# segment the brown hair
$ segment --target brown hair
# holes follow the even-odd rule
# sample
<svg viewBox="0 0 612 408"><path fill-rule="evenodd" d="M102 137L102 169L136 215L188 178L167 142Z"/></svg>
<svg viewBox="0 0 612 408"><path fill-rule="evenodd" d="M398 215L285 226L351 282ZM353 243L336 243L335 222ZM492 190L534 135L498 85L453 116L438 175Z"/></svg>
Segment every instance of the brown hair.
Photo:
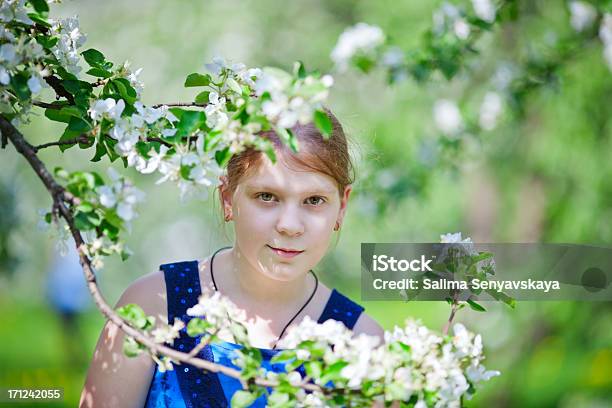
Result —
<svg viewBox="0 0 612 408"><path fill-rule="evenodd" d="M288 165L288 157L299 166L323 173L333 178L336 182L341 197L346 186L354 182L354 168L350 157L347 139L340 123L330 110L325 110L332 124L331 136L326 140L313 123L302 125L298 124L291 129L297 139L300 151L295 155L280 139L274 131L261 132L259 136L266 138L273 143L277 154L277 159L282 159ZM232 195L243 176L259 165L264 153L253 148L249 148L230 159L227 166L227 178L228 190Z"/></svg>

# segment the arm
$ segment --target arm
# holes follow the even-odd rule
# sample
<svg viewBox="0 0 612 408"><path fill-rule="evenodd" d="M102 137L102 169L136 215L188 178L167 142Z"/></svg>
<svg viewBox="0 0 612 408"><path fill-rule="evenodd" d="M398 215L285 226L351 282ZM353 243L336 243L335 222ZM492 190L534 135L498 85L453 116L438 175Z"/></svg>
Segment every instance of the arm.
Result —
<svg viewBox="0 0 612 408"><path fill-rule="evenodd" d="M136 407L140 408L144 406L154 371L154 363L146 352L136 357L130 358L123 354L123 345L124 333L113 323L107 322L98 340L79 403L79 408L118 407ZM147 314L155 316L158 322L165 309L166 305L165 296L165 285L162 272L156 272L140 278L127 288L117 303L116 308L131 303L139 304Z"/></svg>

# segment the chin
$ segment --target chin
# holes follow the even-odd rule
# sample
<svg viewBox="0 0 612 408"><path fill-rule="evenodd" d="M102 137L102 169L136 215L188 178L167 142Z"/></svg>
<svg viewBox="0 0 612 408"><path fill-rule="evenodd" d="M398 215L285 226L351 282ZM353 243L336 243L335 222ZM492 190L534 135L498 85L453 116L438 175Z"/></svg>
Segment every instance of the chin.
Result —
<svg viewBox="0 0 612 408"><path fill-rule="evenodd" d="M301 274L294 265L280 264L273 264L266 267L265 273L269 278L281 281L288 282L298 278Z"/></svg>

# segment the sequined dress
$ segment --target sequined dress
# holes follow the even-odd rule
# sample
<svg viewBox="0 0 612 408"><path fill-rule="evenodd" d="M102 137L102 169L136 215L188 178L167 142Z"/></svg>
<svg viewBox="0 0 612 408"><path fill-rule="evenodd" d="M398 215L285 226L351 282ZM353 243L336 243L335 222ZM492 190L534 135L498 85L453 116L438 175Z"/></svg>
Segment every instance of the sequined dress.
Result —
<svg viewBox="0 0 612 408"><path fill-rule="evenodd" d="M145 408L158 408L167 407L178 408L229 407L232 395L242 387L238 380L221 373L213 373L205 372L190 365L182 364L173 366L175 370L161 371L156 367L148 393ZM161 265L167 288L168 321L173 322L176 317L187 323L192 318L185 313L187 309L198 302L201 291L198 267L198 261L187 261ZM364 309L334 288L318 321L322 323L329 319L340 321L351 330ZM198 355L201 358L238 369L232 362L234 351L242 346L232 343L223 341L206 345ZM198 338L189 337L184 328L172 347L178 351L188 352L197 345ZM270 359L281 350L260 349L263 358L262 367L269 371L280 372L284 371L284 363L271 364ZM251 407L265 407L266 401L265 395L255 400Z"/></svg>

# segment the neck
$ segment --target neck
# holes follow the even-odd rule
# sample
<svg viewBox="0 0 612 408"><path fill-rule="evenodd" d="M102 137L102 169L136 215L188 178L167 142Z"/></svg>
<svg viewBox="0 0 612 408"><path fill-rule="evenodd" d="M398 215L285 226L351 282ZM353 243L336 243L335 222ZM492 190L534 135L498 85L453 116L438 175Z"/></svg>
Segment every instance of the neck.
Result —
<svg viewBox="0 0 612 408"><path fill-rule="evenodd" d="M241 253L239 247L235 246L230 250L221 252L214 258L215 274L218 289L222 294L227 295L231 298L244 300L247 304L267 306L272 305L285 305L295 303L303 304L313 291L315 282L307 271L292 281L281 281L270 278L257 268L252 266Z"/></svg>

